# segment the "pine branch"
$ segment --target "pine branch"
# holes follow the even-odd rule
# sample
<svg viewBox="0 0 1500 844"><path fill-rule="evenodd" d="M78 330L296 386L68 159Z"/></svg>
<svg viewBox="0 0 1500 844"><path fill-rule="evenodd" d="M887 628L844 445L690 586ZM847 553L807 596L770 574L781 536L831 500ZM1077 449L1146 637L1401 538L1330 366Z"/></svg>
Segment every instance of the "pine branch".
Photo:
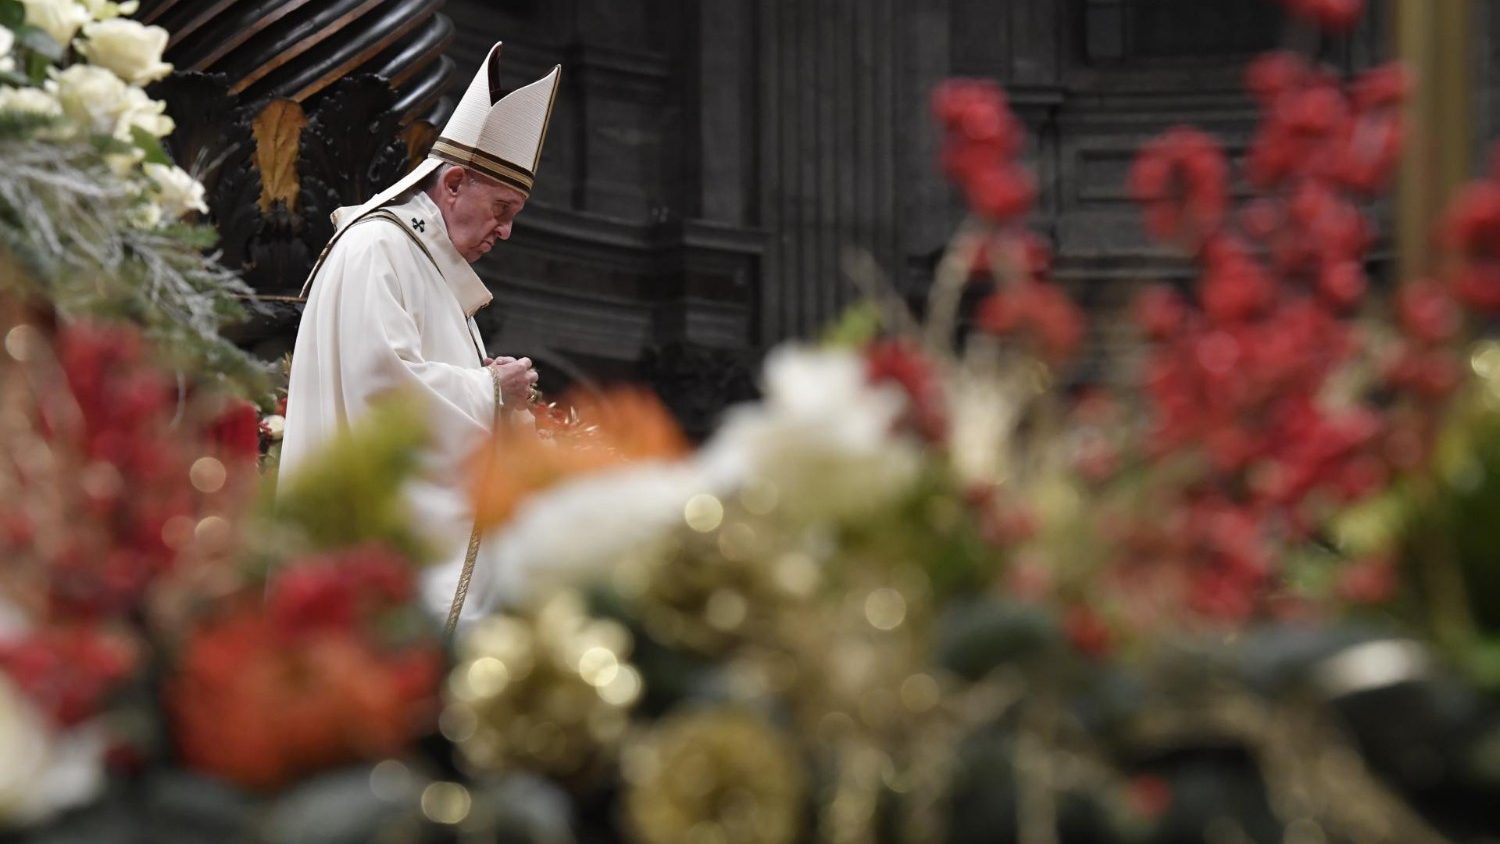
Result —
<svg viewBox="0 0 1500 844"><path fill-rule="evenodd" d="M174 364L218 376L246 393L262 391L267 368L218 334L221 327L246 317L245 301L254 301L251 289L216 259L202 254L217 238L210 227L174 224L148 230L136 224L145 202L139 187L110 171L101 150L88 142L34 139L25 135L49 124L47 120L0 113L0 235L0 243L26 265L36 279L27 288L18 278L0 281L51 303L65 317L125 318L140 324Z"/></svg>

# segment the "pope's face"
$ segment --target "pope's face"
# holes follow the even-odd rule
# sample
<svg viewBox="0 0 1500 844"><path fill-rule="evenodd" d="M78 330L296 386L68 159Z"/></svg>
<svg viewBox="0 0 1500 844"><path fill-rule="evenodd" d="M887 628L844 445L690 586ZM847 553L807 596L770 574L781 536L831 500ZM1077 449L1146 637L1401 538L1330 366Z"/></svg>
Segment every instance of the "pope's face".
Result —
<svg viewBox="0 0 1500 844"><path fill-rule="evenodd" d="M487 253L497 240L508 240L514 219L525 204L526 198L520 191L510 186L456 167L444 173L440 183L440 205L449 236L455 247L464 258L472 263Z"/></svg>

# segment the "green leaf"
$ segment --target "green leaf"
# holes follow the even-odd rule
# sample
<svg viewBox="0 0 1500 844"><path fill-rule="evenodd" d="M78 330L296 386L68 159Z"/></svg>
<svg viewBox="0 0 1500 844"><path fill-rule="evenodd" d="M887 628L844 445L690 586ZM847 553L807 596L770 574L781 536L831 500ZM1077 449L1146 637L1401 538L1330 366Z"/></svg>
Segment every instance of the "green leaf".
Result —
<svg viewBox="0 0 1500 844"><path fill-rule="evenodd" d="M157 137L135 125L131 131L133 141L145 154L145 162L169 166L173 164Z"/></svg>
<svg viewBox="0 0 1500 844"><path fill-rule="evenodd" d="M881 316L879 308L875 303L868 301L860 301L847 308L839 318L825 331L824 340L827 344L839 347L856 348L866 345L878 336L881 325Z"/></svg>
<svg viewBox="0 0 1500 844"><path fill-rule="evenodd" d="M34 52L25 53L25 63L28 80L32 85L40 85L47 77L48 70L53 67L53 63L44 56Z"/></svg>
<svg viewBox="0 0 1500 844"><path fill-rule="evenodd" d="M402 484L420 468L420 450L428 440L426 421L410 402L396 396L375 407L366 417L305 463L296 474L279 479L275 515L280 523L301 531L313 550L339 549L371 541L384 542L411 560L428 561L432 551L417 525L413 524L402 493Z"/></svg>
<svg viewBox="0 0 1500 844"><path fill-rule="evenodd" d="M25 9L20 0L0 0L0 24L8 28L15 29L23 25L25 20Z"/></svg>
<svg viewBox="0 0 1500 844"><path fill-rule="evenodd" d="M57 42L49 33L37 27L28 25L23 25L14 28L15 37L18 44L38 55L45 57L51 62L56 62L62 59L65 53L65 47Z"/></svg>

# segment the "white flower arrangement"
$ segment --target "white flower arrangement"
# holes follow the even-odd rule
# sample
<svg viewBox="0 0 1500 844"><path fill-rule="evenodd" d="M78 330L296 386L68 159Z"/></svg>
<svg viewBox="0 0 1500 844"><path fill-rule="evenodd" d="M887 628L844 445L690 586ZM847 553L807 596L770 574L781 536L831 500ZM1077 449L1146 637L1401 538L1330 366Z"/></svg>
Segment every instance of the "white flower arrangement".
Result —
<svg viewBox="0 0 1500 844"><path fill-rule="evenodd" d="M682 526L690 500L707 496L721 502L748 489L773 490L786 517L806 524L856 521L912 490L923 459L918 444L896 430L905 399L893 389L869 384L861 359L850 350L791 345L773 350L764 367L764 401L735 408L713 438L684 462L635 464L577 477L527 499L508 523L486 541L494 543L495 565L483 574L478 568L468 596L475 608L488 610L505 603L524 604L543 592L546 585L606 573L627 556L662 541ZM433 607L445 611L453 579L444 574L426 597Z"/></svg>
<svg viewBox="0 0 1500 844"><path fill-rule="evenodd" d="M133 217L138 225L149 228L172 223L192 212L206 213L201 183L169 161L158 142L176 128L163 103L150 97L142 87L169 75L174 67L162 59L170 34L160 27L144 25L127 17L136 11L139 3L108 0L4 0L14 10L0 25L0 108L0 112L57 117L59 125L37 132L43 138L87 137L112 139L104 158L115 173L139 186L143 209Z"/></svg>
<svg viewBox="0 0 1500 844"><path fill-rule="evenodd" d="M25 23L43 30L60 45L67 45L83 25L94 19L88 8L82 4L73 0L20 0L25 8Z"/></svg>
<svg viewBox="0 0 1500 844"><path fill-rule="evenodd" d="M113 18L107 20L91 22L83 26L84 37L75 43L78 51L94 65L108 69L130 85L143 85L163 78L173 70L172 65L161 60L168 41L168 32L161 27L147 26L126 18Z"/></svg>

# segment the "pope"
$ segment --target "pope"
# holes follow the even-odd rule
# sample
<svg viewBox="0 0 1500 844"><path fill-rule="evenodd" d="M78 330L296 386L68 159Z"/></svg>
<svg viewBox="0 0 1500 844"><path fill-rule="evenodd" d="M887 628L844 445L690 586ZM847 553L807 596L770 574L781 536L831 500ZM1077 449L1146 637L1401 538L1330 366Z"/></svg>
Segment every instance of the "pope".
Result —
<svg viewBox="0 0 1500 844"><path fill-rule="evenodd" d="M508 236L531 191L557 91L560 68L501 97L498 42L492 49L424 161L401 180L360 206L340 208L332 214L336 231L302 289L306 301L293 351L280 472L289 476L331 438L368 413L382 398L397 394L421 403L431 434L418 477L405 490L415 523L427 532L440 560L424 574L423 602L456 623L464 591L483 597L467 604L472 613L491 603L495 569L473 529L473 510L467 493L468 461L480 443L510 415L530 421L525 411L538 377L529 358L490 357L473 317L493 296L470 266Z"/></svg>

